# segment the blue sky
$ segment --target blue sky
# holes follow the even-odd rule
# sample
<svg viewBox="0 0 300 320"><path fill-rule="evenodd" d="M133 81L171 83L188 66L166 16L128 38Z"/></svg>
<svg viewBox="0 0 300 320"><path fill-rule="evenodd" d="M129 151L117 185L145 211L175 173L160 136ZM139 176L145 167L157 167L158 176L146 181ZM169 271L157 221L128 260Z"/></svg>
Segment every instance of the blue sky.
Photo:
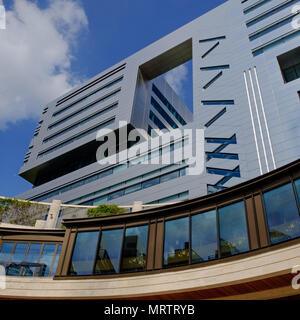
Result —
<svg viewBox="0 0 300 320"><path fill-rule="evenodd" d="M0 56L0 138L1 146L0 169L0 195L13 196L31 188L30 184L18 176L18 172L44 105L75 85L91 77L196 18L204 13L225 2L225 0L112 0L108 1L94 0L77 1L73 0L0 0L5 5L7 22L6 30L0 30L0 41L1 45ZM188 79L183 85L184 101L191 106L191 84ZM186 70L191 74L191 63Z"/></svg>

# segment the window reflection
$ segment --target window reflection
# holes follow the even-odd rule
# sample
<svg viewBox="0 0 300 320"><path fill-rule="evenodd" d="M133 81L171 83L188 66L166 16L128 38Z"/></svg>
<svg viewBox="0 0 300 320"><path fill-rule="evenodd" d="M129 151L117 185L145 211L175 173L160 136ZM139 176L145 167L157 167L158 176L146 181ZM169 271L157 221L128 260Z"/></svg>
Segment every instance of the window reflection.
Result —
<svg viewBox="0 0 300 320"><path fill-rule="evenodd" d="M11 262L18 263L22 262L24 258L27 248L28 244L26 243L17 243L12 257L11 260Z"/></svg>
<svg viewBox="0 0 300 320"><path fill-rule="evenodd" d="M9 259L11 255L11 253L15 244L16 243L12 243L6 242L8 243L3 243L0 254L0 262L7 262Z"/></svg>
<svg viewBox="0 0 300 320"><path fill-rule="evenodd" d="M42 275L44 276L48 276L50 271L56 248L56 244L45 244L40 258L39 261L39 263L43 265L43 270Z"/></svg>
<svg viewBox="0 0 300 320"><path fill-rule="evenodd" d="M218 258L217 232L216 215L216 210L205 212L191 217L191 256L192 262L198 262L210 260Z"/></svg>
<svg viewBox="0 0 300 320"><path fill-rule="evenodd" d="M54 276L55 275L58 262L61 251L62 245L58 245L58 248L57 249L55 258L51 273L51 276Z"/></svg>
<svg viewBox="0 0 300 320"><path fill-rule="evenodd" d="M95 274L113 274L118 273L119 269L119 264L123 233L123 229L116 229L114 230L108 230L102 231L101 235L101 239L99 249L96 260Z"/></svg>
<svg viewBox="0 0 300 320"><path fill-rule="evenodd" d="M146 265L147 244L148 232L148 226L141 226L135 227L127 228L125 234L122 259L121 271L134 271L143 270Z"/></svg>
<svg viewBox="0 0 300 320"><path fill-rule="evenodd" d="M294 182L294 183L297 195L299 205L300 203L300 179L299 179L295 181ZM300 96L300 91L299 93L299 98Z"/></svg>
<svg viewBox="0 0 300 320"><path fill-rule="evenodd" d="M297 207L296 201L293 190L292 186L290 183L277 188L264 193L263 197L268 224L270 239L272 244L291 239L300 236L300 224L299 213Z"/></svg>
<svg viewBox="0 0 300 320"><path fill-rule="evenodd" d="M61 244L53 244L33 243L25 243L3 242L2 247L0 251L0 264L4 266L6 271L6 275L15 276L34 276L38 277L49 276L51 270L51 276L55 274L60 252ZM58 245L58 249L55 256L55 250Z"/></svg>
<svg viewBox="0 0 300 320"><path fill-rule="evenodd" d="M164 251L164 266L171 266L187 264L189 263L189 217L179 219L167 221L165 223L165 230Z"/></svg>
<svg viewBox="0 0 300 320"><path fill-rule="evenodd" d="M93 267L96 250L98 239L99 232L98 231L94 232L79 232L77 235L70 268L70 275L91 275L93 271Z"/></svg>
<svg viewBox="0 0 300 320"><path fill-rule="evenodd" d="M26 256L25 261L27 263L29 263L27 265L22 267L21 271L21 275L24 276L39 276L40 272L40 268L38 266L38 258L39 258L42 246L42 244L40 243L33 243L35 244L30 244L30 247Z"/></svg>
<svg viewBox="0 0 300 320"><path fill-rule="evenodd" d="M249 250L248 236L245 212L244 202L242 201L218 209L220 236L220 244L221 256L224 257L244 252Z"/></svg>

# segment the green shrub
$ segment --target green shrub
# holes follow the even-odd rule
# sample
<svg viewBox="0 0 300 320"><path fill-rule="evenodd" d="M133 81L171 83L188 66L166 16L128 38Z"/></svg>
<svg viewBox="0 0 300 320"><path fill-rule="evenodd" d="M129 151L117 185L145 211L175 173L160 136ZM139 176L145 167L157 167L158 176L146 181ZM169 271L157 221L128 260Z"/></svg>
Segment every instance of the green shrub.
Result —
<svg viewBox="0 0 300 320"><path fill-rule="evenodd" d="M125 209L123 208L121 208L116 205L99 205L98 207L94 208L89 208L87 213L88 217L94 217L105 216L116 215L120 214L125 213Z"/></svg>

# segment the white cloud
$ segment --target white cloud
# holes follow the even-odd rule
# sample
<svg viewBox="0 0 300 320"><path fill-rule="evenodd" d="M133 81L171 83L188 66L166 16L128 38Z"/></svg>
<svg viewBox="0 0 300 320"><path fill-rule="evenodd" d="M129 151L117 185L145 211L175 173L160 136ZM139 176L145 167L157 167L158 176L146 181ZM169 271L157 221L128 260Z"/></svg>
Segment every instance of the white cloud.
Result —
<svg viewBox="0 0 300 320"><path fill-rule="evenodd" d="M6 128L8 123L14 123L19 120L31 118L38 118L44 105L68 90L80 80L72 76L70 69L72 57L72 50L80 31L87 28L88 22L84 10L76 0L51 0L47 8L41 9L33 2L26 0L15 0L13 8L6 11L6 30L0 30L0 130Z"/></svg>
<svg viewBox="0 0 300 320"><path fill-rule="evenodd" d="M173 89L178 95L182 97L184 96L183 87L184 82L188 79L188 68L184 65L177 66L179 67L173 69L167 73L166 72L165 78L166 80Z"/></svg>

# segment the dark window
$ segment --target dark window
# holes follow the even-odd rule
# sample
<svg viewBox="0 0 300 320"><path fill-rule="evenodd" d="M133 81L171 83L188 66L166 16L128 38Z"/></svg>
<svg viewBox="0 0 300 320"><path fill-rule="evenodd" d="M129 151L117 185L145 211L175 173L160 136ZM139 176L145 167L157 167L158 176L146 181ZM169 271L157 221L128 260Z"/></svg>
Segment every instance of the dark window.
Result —
<svg viewBox="0 0 300 320"><path fill-rule="evenodd" d="M158 119L154 113L150 110L149 119L150 117L150 119L160 130L167 129L165 125Z"/></svg>
<svg viewBox="0 0 300 320"><path fill-rule="evenodd" d="M206 212L191 216L191 256L192 262L198 262L210 260L218 258L218 245L217 234L216 211L214 210Z"/></svg>
<svg viewBox="0 0 300 320"><path fill-rule="evenodd" d="M100 244L96 260L95 270L95 274L114 274L119 272L119 266L121 247L122 245L123 229L116 229L114 230L108 230L102 231Z"/></svg>
<svg viewBox="0 0 300 320"><path fill-rule="evenodd" d="M163 118L167 121L170 126L174 129L178 128L178 126L171 118L163 109L156 100L152 97L151 98L151 103L154 108L158 111Z"/></svg>
<svg viewBox="0 0 300 320"><path fill-rule="evenodd" d="M137 191L141 189L141 184L137 184L126 188L124 193L127 194L129 194Z"/></svg>
<svg viewBox="0 0 300 320"><path fill-rule="evenodd" d="M292 186L290 183L264 193L263 197L268 224L270 239L271 243L273 244L300 236L300 223L299 214Z"/></svg>
<svg viewBox="0 0 300 320"><path fill-rule="evenodd" d="M245 212L244 202L242 201L218 209L219 225L220 247L221 253L221 257L224 257L244 252L249 250L248 236L246 219Z"/></svg>
<svg viewBox="0 0 300 320"><path fill-rule="evenodd" d="M146 265L147 244L148 234L148 226L141 226L135 227L127 228L125 234L123 250L122 258L121 271L134 271L143 270Z"/></svg>
<svg viewBox="0 0 300 320"><path fill-rule="evenodd" d="M300 203L300 179L299 179L294 182L297 195L299 205Z"/></svg>
<svg viewBox="0 0 300 320"><path fill-rule="evenodd" d="M151 187L160 183L159 178L154 178L152 179L151 179L142 183L142 188L144 189L150 187Z"/></svg>
<svg viewBox="0 0 300 320"><path fill-rule="evenodd" d="M174 179L179 177L179 171L176 171L169 173L162 176L161 175L160 182L161 183Z"/></svg>
<svg viewBox="0 0 300 320"><path fill-rule="evenodd" d="M186 122L176 110L170 103L163 95L157 87L153 84L152 89L153 91L161 101L174 116L182 125L186 125Z"/></svg>
<svg viewBox="0 0 300 320"><path fill-rule="evenodd" d="M122 197L124 194L124 190L120 190L118 191L117 191L113 193L108 195L108 200L112 200L118 198L118 197Z"/></svg>
<svg viewBox="0 0 300 320"><path fill-rule="evenodd" d="M98 231L94 232L80 232L77 234L76 241L74 249L69 273L72 275L91 275L93 271L93 266L96 252L96 248L98 239L99 232Z"/></svg>
<svg viewBox="0 0 300 320"><path fill-rule="evenodd" d="M294 80L300 78L300 47L298 47L277 57L278 61L282 74L283 78L286 83Z"/></svg>
<svg viewBox="0 0 300 320"><path fill-rule="evenodd" d="M164 266L174 266L188 264L189 262L189 217L179 219L167 221L165 223L165 228L164 251Z"/></svg>

